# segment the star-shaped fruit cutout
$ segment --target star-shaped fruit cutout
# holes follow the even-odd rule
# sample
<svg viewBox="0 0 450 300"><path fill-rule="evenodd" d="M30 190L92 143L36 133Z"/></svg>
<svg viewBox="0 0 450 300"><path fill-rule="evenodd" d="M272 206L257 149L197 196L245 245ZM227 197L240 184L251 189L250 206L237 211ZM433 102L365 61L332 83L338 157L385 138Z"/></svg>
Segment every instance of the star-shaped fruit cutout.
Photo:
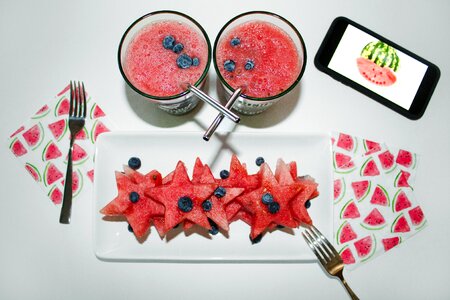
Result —
<svg viewBox="0 0 450 300"><path fill-rule="evenodd" d="M261 179L261 187L251 192L245 194L238 198L241 204L251 212L253 216L250 235L251 239L255 239L256 237L274 224L294 228L299 226L299 222L294 219L292 215L290 202L301 190L301 185L295 182L289 185L281 185L276 179L267 163L263 163L259 172Z"/></svg>
<svg viewBox="0 0 450 300"><path fill-rule="evenodd" d="M215 190L216 184L194 184L190 180L183 162L179 161L173 174L172 180L167 184L147 189L146 191L146 195L155 200L163 204L165 208L164 221L166 230L169 230L185 220L188 220L205 228L210 229L210 225L206 215L202 207L202 202L209 198Z"/></svg>

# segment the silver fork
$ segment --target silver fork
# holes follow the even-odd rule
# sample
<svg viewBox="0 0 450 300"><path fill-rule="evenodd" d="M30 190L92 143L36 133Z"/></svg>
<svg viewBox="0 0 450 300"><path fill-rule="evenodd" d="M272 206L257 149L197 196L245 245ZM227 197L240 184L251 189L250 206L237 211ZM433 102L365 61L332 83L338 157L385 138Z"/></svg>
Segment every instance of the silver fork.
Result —
<svg viewBox="0 0 450 300"><path fill-rule="evenodd" d="M333 246L315 226L306 224L302 224L305 228L305 232L302 234L305 240L311 249L317 257L319 261L326 271L332 276L339 278L353 300L359 300L359 299L349 286L343 276L343 272L344 264L342 258Z"/></svg>
<svg viewBox="0 0 450 300"><path fill-rule="evenodd" d="M59 222L63 224L69 224L71 215L72 199L72 150L75 137L78 132L84 127L87 107L86 106L86 95L83 81L77 83L70 81L70 105L68 123L69 121L70 137L70 146L68 156L68 163L64 188L64 193Z"/></svg>

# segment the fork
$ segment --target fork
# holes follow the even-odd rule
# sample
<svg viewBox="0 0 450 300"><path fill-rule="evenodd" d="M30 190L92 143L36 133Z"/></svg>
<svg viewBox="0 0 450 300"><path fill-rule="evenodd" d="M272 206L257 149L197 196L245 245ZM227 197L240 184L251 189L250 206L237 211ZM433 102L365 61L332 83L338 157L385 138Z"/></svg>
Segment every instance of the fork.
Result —
<svg viewBox="0 0 450 300"><path fill-rule="evenodd" d="M70 146L68 154L68 163L64 188L64 193L59 222L63 224L69 224L71 215L72 199L72 150L75 137L80 130L84 127L87 107L86 106L86 95L83 81L77 83L70 81L70 101L69 116L68 120L70 133Z"/></svg>
<svg viewBox="0 0 450 300"><path fill-rule="evenodd" d="M333 246L315 226L306 224L302 224L305 228L305 232L302 234L305 240L311 249L317 257L319 261L326 271L332 276L339 278L353 300L359 300L359 299L349 286L343 276L343 272L344 264L342 258Z"/></svg>

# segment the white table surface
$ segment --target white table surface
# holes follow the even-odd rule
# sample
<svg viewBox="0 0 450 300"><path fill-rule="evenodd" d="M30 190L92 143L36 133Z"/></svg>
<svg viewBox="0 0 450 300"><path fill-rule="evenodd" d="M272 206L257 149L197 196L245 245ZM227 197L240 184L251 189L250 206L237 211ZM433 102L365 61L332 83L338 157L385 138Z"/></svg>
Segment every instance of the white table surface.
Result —
<svg viewBox="0 0 450 300"><path fill-rule="evenodd" d="M450 260L440 257L450 247L450 200L448 190L450 179L450 128L449 115L450 67L448 30L450 26L450 1L240 1L235 0L219 1L11 1L1 0L0 5L0 87L0 136L5 138L71 79L84 80L91 94L121 130L203 131L215 114L213 109L204 105L184 117L172 117L163 113L126 88L117 66L117 47L122 34L131 22L145 13L162 9L178 10L189 14L201 23L213 41L221 26L233 16L249 10L268 10L280 14L292 22L304 36L308 52L308 65L300 85L291 96L265 114L251 118L244 118L235 131L266 131L317 132L342 131L410 149L422 155L415 192L422 204L430 225L425 231L406 241L404 245L345 275L360 299L450 299L449 271ZM0 299L304 299L347 299L347 294L337 280L328 279L317 263L257 264L117 263L99 261L93 254L91 197L87 194L74 208L71 226L58 225L59 209L50 202L41 190L18 165L5 144L0 150L3 171L0 176L3 194L0 203ZM442 75L425 115L417 122L405 118L319 72L313 65L313 58L325 33L333 19L340 15L347 16L435 63L440 67ZM216 96L216 77L211 67L207 91Z"/></svg>

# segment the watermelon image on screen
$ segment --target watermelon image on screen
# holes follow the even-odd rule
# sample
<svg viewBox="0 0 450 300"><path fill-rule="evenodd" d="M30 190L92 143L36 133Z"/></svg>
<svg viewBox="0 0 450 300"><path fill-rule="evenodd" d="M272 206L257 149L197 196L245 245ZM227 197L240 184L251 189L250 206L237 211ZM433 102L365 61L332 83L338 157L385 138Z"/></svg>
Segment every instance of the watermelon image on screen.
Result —
<svg viewBox="0 0 450 300"><path fill-rule="evenodd" d="M22 134L23 137L28 145L29 146L34 150L39 147L39 146L42 142L44 138L44 132L41 123L37 123Z"/></svg>
<svg viewBox="0 0 450 300"><path fill-rule="evenodd" d="M392 86L397 80L395 73L399 67L399 58L394 48L380 41L375 42L371 42L366 45L361 52L361 56L357 60L357 64L360 74L367 80L379 86Z"/></svg>
<svg viewBox="0 0 450 300"><path fill-rule="evenodd" d="M28 152L27 150L20 140L19 141L17 137L15 138L14 138L10 144L9 148L10 148L13 154L17 157L23 156L24 155Z"/></svg>
<svg viewBox="0 0 450 300"><path fill-rule="evenodd" d="M374 236L367 236L355 242L354 245L356 249L358 257L359 257L363 260L360 261L365 261L369 259L375 253L376 247L376 240Z"/></svg>

